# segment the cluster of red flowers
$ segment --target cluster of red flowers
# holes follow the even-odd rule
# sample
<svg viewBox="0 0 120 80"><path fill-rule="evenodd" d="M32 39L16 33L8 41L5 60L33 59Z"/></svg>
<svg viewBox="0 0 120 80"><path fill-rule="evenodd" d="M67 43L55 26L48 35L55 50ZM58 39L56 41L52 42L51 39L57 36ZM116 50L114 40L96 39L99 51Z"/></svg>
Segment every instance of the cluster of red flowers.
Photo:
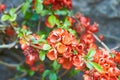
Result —
<svg viewBox="0 0 120 80"><path fill-rule="evenodd" d="M52 4L52 9L55 10L59 10L63 8L64 7L68 8L69 9L73 8L72 7L72 0L44 0L43 3L44 5L48 5Z"/></svg>
<svg viewBox="0 0 120 80"><path fill-rule="evenodd" d="M103 70L100 74L98 71L94 70L90 71L92 70L86 71L85 72L85 73L83 77L84 77L84 80L118 80L118 76L120 75L120 71L117 67L116 62L115 64L116 58L112 57L111 57L109 52L103 49L104 50L97 50L96 54L94 56L94 60L93 61L97 63L102 67Z"/></svg>
<svg viewBox="0 0 120 80"><path fill-rule="evenodd" d="M47 57L51 60L53 60L57 59L58 63L62 64L62 67L65 69L70 69L74 64L74 67L78 69L82 69L84 67L84 63L83 60L82 55L84 55L84 44L80 43L78 43L76 38L74 37L76 36L74 36L67 31L60 28L59 29L53 30L50 34L47 39L48 43L52 46L52 49L47 53Z"/></svg>
<svg viewBox="0 0 120 80"><path fill-rule="evenodd" d="M77 13L74 18L75 18L75 19L77 23L75 25L75 29L78 34L79 34L80 38L80 42L84 44L85 44L85 48L88 49L90 48L97 49L97 47L95 43L95 39L93 35L93 33L97 32L98 30L98 24L96 23L95 22L92 26L90 23L90 19L86 17L79 13Z"/></svg>
<svg viewBox="0 0 120 80"><path fill-rule="evenodd" d="M31 41L32 43L31 38L33 39L33 38L37 40L40 38L39 36L35 34L30 34L32 35L28 35L21 37L19 42L21 46L22 51L23 49L23 53L25 56L25 63L28 64L31 69L32 70L34 71L38 71L38 69L41 74L44 70L44 64L40 63L42 64L36 64L38 65L34 64L40 61L39 56L39 52L35 49L37 48L35 48L30 45ZM41 47L40 45L36 44L35 43L36 46ZM26 26L23 26L24 29L26 29Z"/></svg>

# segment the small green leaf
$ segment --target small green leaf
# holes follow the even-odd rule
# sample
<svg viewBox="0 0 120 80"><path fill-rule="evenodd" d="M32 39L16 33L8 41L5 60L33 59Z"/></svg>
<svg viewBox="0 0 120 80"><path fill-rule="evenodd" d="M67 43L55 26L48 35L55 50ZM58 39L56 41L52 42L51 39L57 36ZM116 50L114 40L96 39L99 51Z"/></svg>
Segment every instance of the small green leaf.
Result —
<svg viewBox="0 0 120 80"><path fill-rule="evenodd" d="M49 76L49 79L52 80L57 80L57 76L55 72L51 72Z"/></svg>
<svg viewBox="0 0 120 80"><path fill-rule="evenodd" d="M102 67L98 64L94 62L90 62L90 63L98 72L102 72L103 71Z"/></svg>
<svg viewBox="0 0 120 80"><path fill-rule="evenodd" d="M52 27L53 26L56 24L56 20L57 20L55 15L51 15L48 17L48 21Z"/></svg>
<svg viewBox="0 0 120 80"><path fill-rule="evenodd" d="M15 14L16 9L15 8L11 8L13 9L10 9L9 13L11 17L12 16Z"/></svg>
<svg viewBox="0 0 120 80"><path fill-rule="evenodd" d="M23 14L27 14L26 13L30 6L30 2L25 2L22 7L22 9L21 9Z"/></svg>
<svg viewBox="0 0 120 80"><path fill-rule="evenodd" d="M36 3L35 10L36 10L36 14L37 12L38 14L42 12L43 8L43 4L41 3Z"/></svg>
<svg viewBox="0 0 120 80"><path fill-rule="evenodd" d="M71 27L71 25L67 17L66 17L64 22L64 26L63 24L64 28L66 28L67 29L70 25Z"/></svg>
<svg viewBox="0 0 120 80"><path fill-rule="evenodd" d="M15 14L11 16L9 20L10 21L15 21L17 17L17 14Z"/></svg>
<svg viewBox="0 0 120 80"><path fill-rule="evenodd" d="M51 11L47 10L42 10L40 14L42 16L44 16L51 13Z"/></svg>
<svg viewBox="0 0 120 80"><path fill-rule="evenodd" d="M40 49L39 56L40 60L43 61L45 60L45 56L46 52L41 50Z"/></svg>
<svg viewBox="0 0 120 80"><path fill-rule="evenodd" d="M59 63L55 60L52 64L52 66L56 72L60 67L60 64L57 64Z"/></svg>
<svg viewBox="0 0 120 80"><path fill-rule="evenodd" d="M48 44L44 44L42 49L45 50L50 50L51 48L52 47Z"/></svg>
<svg viewBox="0 0 120 80"><path fill-rule="evenodd" d="M6 14L1 17L1 21L6 21L10 19L10 16Z"/></svg>
<svg viewBox="0 0 120 80"><path fill-rule="evenodd" d="M90 62L91 61L86 61L86 63L85 61L86 65L90 70L94 68L93 67Z"/></svg>
<svg viewBox="0 0 120 80"><path fill-rule="evenodd" d="M42 78L45 78L49 73L50 75L50 70L45 70L42 75Z"/></svg>
<svg viewBox="0 0 120 80"><path fill-rule="evenodd" d="M69 12L66 10L57 10L56 9L55 14L60 15L65 15Z"/></svg>
<svg viewBox="0 0 120 80"><path fill-rule="evenodd" d="M89 60L90 59L91 61L91 57L92 59L95 54L96 52L94 49L90 48L87 55L87 59Z"/></svg>
<svg viewBox="0 0 120 80"><path fill-rule="evenodd" d="M69 77L72 77L80 72L80 70L77 70L73 69L71 70L69 75L71 76Z"/></svg>
<svg viewBox="0 0 120 80"><path fill-rule="evenodd" d="M32 76L36 73L34 71L30 70L28 70L28 75L30 76Z"/></svg>

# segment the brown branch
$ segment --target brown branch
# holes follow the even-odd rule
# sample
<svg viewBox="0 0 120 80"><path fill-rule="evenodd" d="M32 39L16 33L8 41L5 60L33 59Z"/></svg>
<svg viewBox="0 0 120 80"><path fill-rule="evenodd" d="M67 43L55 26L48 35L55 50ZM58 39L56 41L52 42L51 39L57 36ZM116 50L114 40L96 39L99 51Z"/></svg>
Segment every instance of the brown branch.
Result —
<svg viewBox="0 0 120 80"><path fill-rule="evenodd" d="M66 74L67 74L69 70L65 70L60 76L57 77L61 78Z"/></svg>
<svg viewBox="0 0 120 80"><path fill-rule="evenodd" d="M11 48L15 46L17 42L17 40L14 41L14 42L7 44L0 45L0 48Z"/></svg>
<svg viewBox="0 0 120 80"><path fill-rule="evenodd" d="M94 33L93 35L98 42L108 51L111 52L111 51L106 44L99 39Z"/></svg>

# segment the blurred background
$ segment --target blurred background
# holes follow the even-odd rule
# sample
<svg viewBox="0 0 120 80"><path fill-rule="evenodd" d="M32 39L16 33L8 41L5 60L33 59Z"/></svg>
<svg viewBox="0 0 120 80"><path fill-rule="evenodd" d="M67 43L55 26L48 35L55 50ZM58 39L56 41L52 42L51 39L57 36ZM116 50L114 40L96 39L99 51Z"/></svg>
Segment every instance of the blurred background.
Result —
<svg viewBox="0 0 120 80"><path fill-rule="evenodd" d="M79 12L83 14L91 19L91 23L96 22L99 24L99 33L97 34L101 34L104 35L104 39L103 42L105 42L108 47L112 49L115 48L119 51L120 51L119 47L120 45L120 0L73 0L73 9L74 13L77 12ZM5 50L1 49L3 50L0 49L0 60L7 61L5 62L12 63L17 63L16 59L13 58L15 57L9 58L11 56L10 53L15 53L19 54L22 52L18 50L16 51L13 49L12 51L8 49L3 49ZM8 68L0 64L0 80L7 80L12 77L16 74L16 71L14 69L10 68ZM21 4L24 0L1 0L1 4L2 3L6 4L8 10L12 7L16 7ZM38 80L40 79L30 78L23 78L21 79L19 80ZM74 80L80 80L81 74L77 74L79 75L76 75ZM6 58L8 57L8 59L4 59ZM20 18L20 15L19 16ZM119 48L116 48L117 47Z"/></svg>

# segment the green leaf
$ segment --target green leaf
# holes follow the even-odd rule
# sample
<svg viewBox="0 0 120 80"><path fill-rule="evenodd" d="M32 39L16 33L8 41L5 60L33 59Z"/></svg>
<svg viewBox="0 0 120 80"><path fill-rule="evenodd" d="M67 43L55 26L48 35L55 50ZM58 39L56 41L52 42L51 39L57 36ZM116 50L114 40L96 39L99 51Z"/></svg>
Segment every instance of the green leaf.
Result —
<svg viewBox="0 0 120 80"><path fill-rule="evenodd" d="M91 57L92 59L95 54L96 52L94 49L90 48L87 55L87 59L89 60L90 59L91 61Z"/></svg>
<svg viewBox="0 0 120 80"><path fill-rule="evenodd" d="M72 77L80 72L80 70L77 70L73 69L71 70L69 75L71 76L69 77Z"/></svg>
<svg viewBox="0 0 120 80"><path fill-rule="evenodd" d="M64 25L63 26L67 29L70 25L71 27L71 25L67 17L66 16L64 23Z"/></svg>
<svg viewBox="0 0 120 80"><path fill-rule="evenodd" d="M51 72L49 76L49 79L52 80L57 80L57 76L55 72Z"/></svg>
<svg viewBox="0 0 120 80"><path fill-rule="evenodd" d="M57 64L59 63L55 60L52 64L53 69L56 71L60 68L60 64Z"/></svg>
<svg viewBox="0 0 120 80"><path fill-rule="evenodd" d="M30 70L28 70L28 75L30 76L32 76L36 73L34 71Z"/></svg>
<svg viewBox="0 0 120 80"><path fill-rule="evenodd" d="M25 2L22 7L22 9L21 9L23 14L27 14L26 13L30 6L30 2Z"/></svg>
<svg viewBox="0 0 120 80"><path fill-rule="evenodd" d="M90 62L90 63L98 72L102 72L103 71L102 67L98 64L94 62Z"/></svg>
<svg viewBox="0 0 120 80"><path fill-rule="evenodd" d="M42 49L45 50L50 50L51 48L52 47L48 44L44 44Z"/></svg>
<svg viewBox="0 0 120 80"><path fill-rule="evenodd" d="M76 35L76 31L70 28L68 30L71 34Z"/></svg>
<svg viewBox="0 0 120 80"><path fill-rule="evenodd" d="M60 15L65 15L69 12L66 10L57 10L56 9L55 14Z"/></svg>
<svg viewBox="0 0 120 80"><path fill-rule="evenodd" d="M42 75L42 78L45 78L49 73L50 75L50 70L45 70Z"/></svg>
<svg viewBox="0 0 120 80"><path fill-rule="evenodd" d="M39 14L42 16L44 16L48 14L53 13L49 10L41 10L43 11Z"/></svg>
<svg viewBox="0 0 120 80"><path fill-rule="evenodd" d="M52 27L53 26L56 24L56 20L57 20L55 15L51 15L48 17L48 21Z"/></svg>
<svg viewBox="0 0 120 80"><path fill-rule="evenodd" d="M45 57L46 51L40 50L39 55L40 60L43 61L45 60Z"/></svg>
<svg viewBox="0 0 120 80"><path fill-rule="evenodd" d="M36 13L38 13L38 14L42 12L43 8L43 4L38 1L40 0L37 0L35 6Z"/></svg>
<svg viewBox="0 0 120 80"><path fill-rule="evenodd" d="M6 21L10 19L10 16L6 14L1 17L1 21Z"/></svg>
<svg viewBox="0 0 120 80"><path fill-rule="evenodd" d="M91 61L86 61L86 63L85 61L86 65L90 70L93 69L93 65L89 62Z"/></svg>
<svg viewBox="0 0 120 80"><path fill-rule="evenodd" d="M17 14L13 14L10 18L9 21L15 21L17 17Z"/></svg>
<svg viewBox="0 0 120 80"><path fill-rule="evenodd" d="M15 14L16 9L15 8L11 8L13 9L10 9L9 13L11 17L12 16Z"/></svg>

